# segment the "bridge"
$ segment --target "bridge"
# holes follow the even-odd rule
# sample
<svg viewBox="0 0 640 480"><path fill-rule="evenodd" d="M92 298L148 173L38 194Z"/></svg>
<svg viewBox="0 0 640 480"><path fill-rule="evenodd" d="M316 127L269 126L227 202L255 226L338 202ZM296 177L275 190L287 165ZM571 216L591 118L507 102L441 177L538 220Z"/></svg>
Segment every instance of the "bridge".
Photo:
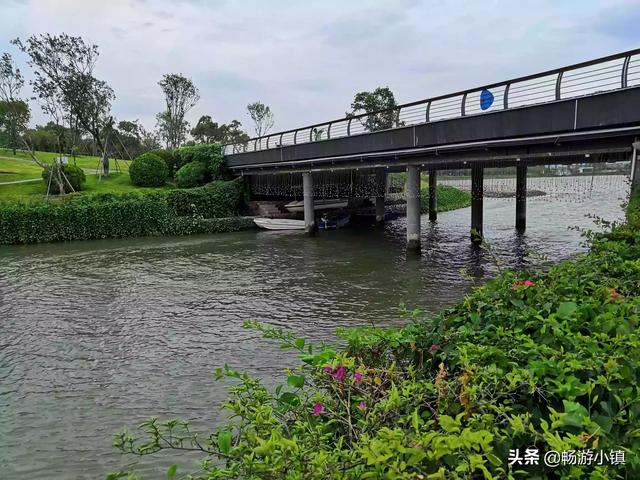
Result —
<svg viewBox="0 0 640 480"><path fill-rule="evenodd" d="M516 166L516 229L523 231L526 225L526 187L527 167L533 165L609 162L623 159L632 161L632 191L640 187L640 174L635 167L640 133L640 48L568 66L401 105L392 109L364 113L250 139L247 143L225 145L226 164L237 174L252 176L298 172L302 174L305 223L308 233L314 230L314 178L319 172L360 171L374 172L379 182L384 182L387 172L407 171L407 239L409 247L420 246L420 185L421 171L429 172L429 217L435 220L437 171L466 168L471 169L472 198L471 219L471 235L477 240L482 233L484 169L490 166ZM384 217L384 193L376 194L376 214L378 221Z"/></svg>

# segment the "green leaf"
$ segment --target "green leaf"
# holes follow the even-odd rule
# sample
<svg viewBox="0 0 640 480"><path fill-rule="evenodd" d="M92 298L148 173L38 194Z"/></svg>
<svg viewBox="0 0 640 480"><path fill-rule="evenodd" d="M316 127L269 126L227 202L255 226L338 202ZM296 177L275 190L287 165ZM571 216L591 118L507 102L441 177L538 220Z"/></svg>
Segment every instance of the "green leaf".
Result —
<svg viewBox="0 0 640 480"><path fill-rule="evenodd" d="M457 421L450 416L446 415L441 415L439 419L440 426L445 432L450 433L460 433L460 422Z"/></svg>
<svg viewBox="0 0 640 480"><path fill-rule="evenodd" d="M305 345L305 340L302 338L296 338L294 342L295 345L298 349L303 350Z"/></svg>
<svg viewBox="0 0 640 480"><path fill-rule="evenodd" d="M173 479L177 471L178 467L178 465L177 464L174 464L170 465L167 471L167 478L169 479Z"/></svg>
<svg viewBox="0 0 640 480"><path fill-rule="evenodd" d="M299 399L297 395L293 393L289 392L284 392L280 397L280 401L287 404L294 406L298 404L299 404Z"/></svg>
<svg viewBox="0 0 640 480"><path fill-rule="evenodd" d="M586 408L579 403L566 400L563 400L564 408L565 412L562 418L563 424L569 426L582 427L589 418L589 414Z"/></svg>
<svg viewBox="0 0 640 480"><path fill-rule="evenodd" d="M292 375L287 378L287 384L292 387L295 388L300 388L304 385L305 377L302 375L298 376L296 375Z"/></svg>
<svg viewBox="0 0 640 480"><path fill-rule="evenodd" d="M574 302L564 302L559 305L559 306L556 312L556 316L560 318L566 318L570 316L577 308L577 304Z"/></svg>
<svg viewBox="0 0 640 480"><path fill-rule="evenodd" d="M231 449L231 445L232 435L230 431L220 431L218 434L218 446L220 451L224 454L228 454Z"/></svg>

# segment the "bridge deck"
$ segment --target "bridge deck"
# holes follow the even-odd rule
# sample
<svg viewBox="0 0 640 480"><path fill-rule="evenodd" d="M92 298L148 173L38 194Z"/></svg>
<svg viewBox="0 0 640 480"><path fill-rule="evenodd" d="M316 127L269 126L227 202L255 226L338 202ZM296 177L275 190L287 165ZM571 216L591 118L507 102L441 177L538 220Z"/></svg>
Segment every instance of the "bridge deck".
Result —
<svg viewBox="0 0 640 480"><path fill-rule="evenodd" d="M392 110L367 113L252 139L244 145L229 145L225 146L227 163L234 171L247 174L306 169L351 168L358 166L385 165L395 167L416 162L428 163L436 168L454 168L462 161L529 158L557 164L556 156L565 157L591 152L629 152L635 136L640 133L640 48L602 58L478 88L399 106ZM372 118L390 122L395 127L377 131L367 131L367 124Z"/></svg>

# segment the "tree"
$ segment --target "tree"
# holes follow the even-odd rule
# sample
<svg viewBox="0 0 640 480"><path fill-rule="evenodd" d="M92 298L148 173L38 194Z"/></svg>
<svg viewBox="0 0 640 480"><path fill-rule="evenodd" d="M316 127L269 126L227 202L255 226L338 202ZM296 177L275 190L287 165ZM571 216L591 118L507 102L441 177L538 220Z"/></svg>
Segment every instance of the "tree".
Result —
<svg viewBox="0 0 640 480"><path fill-rule="evenodd" d="M2 57L0 57L0 125L6 133L14 155L19 144L20 136L26 129L30 119L30 110L28 104L24 101L18 98L21 89L24 84L24 80L20 71L15 65L11 56L7 53L3 53Z"/></svg>
<svg viewBox="0 0 640 480"><path fill-rule="evenodd" d="M196 142L206 144L221 141L222 133L221 129L217 122L213 122L211 116L207 115L202 115L198 121L195 127L190 131Z"/></svg>
<svg viewBox="0 0 640 480"><path fill-rule="evenodd" d="M115 97L114 92L108 84L92 75L99 54L97 45L87 43L80 37L76 37L65 34L54 36L47 34L30 36L24 44L19 38L12 42L30 57L29 64L34 70L35 78L31 83L36 94L43 104L43 110L52 116L57 123L66 122L74 132L74 137L79 138L81 129L89 133L102 154L103 172L108 175L109 171L109 161L107 153L107 145L114 119L110 116L111 104Z"/></svg>
<svg viewBox="0 0 640 480"><path fill-rule="evenodd" d="M233 146L234 153L240 152L245 144L248 142L250 138L248 134L241 128L242 126L241 122L234 120L228 124L223 124L221 128L223 132L224 141L221 143L228 144L232 144Z"/></svg>
<svg viewBox="0 0 640 480"><path fill-rule="evenodd" d="M191 133L195 140L201 143L212 143L216 142L226 145L233 144L236 150L249 140L250 137L242 130L242 124L237 120L233 120L228 124L219 124L213 121L210 116L204 115L199 119L198 123Z"/></svg>
<svg viewBox="0 0 640 480"><path fill-rule="evenodd" d="M188 111L193 108L199 99L199 92L193 83L191 79L185 77L180 74L167 74L158 82L165 96L166 106L166 110L157 115L158 127L168 149L173 150L177 148L185 141L188 125L185 116Z"/></svg>
<svg viewBox="0 0 640 480"><path fill-rule="evenodd" d="M372 92L365 91L357 93L351 106L352 111L346 114L347 117L354 117L363 113L369 114L362 118L358 119L367 131L372 132L390 128L401 125L397 118L397 104L395 100L394 95L388 87L378 87Z"/></svg>
<svg viewBox="0 0 640 480"><path fill-rule="evenodd" d="M255 102L248 105L247 108L249 114L254 124L255 132L257 137L263 137L274 125L274 116L269 107L260 102Z"/></svg>
<svg viewBox="0 0 640 480"><path fill-rule="evenodd" d="M11 147L15 156L16 150L20 144L21 135L26 131L30 118L30 110L28 104L22 100L14 100L12 101L0 100L0 127L6 135L8 141L7 146Z"/></svg>

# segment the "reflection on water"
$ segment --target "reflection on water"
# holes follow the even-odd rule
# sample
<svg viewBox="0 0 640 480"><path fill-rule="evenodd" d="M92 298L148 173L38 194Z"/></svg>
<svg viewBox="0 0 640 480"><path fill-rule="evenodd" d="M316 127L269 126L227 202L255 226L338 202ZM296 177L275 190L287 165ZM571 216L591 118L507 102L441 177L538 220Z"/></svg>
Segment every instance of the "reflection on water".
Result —
<svg viewBox="0 0 640 480"><path fill-rule="evenodd" d="M213 382L213 370L225 362L265 378L269 384L294 360L291 354L241 328L244 319L255 319L288 328L309 338L333 340L336 327L366 324L395 325L402 323L396 312L400 301L434 312L459 300L471 287L459 271L464 267L482 279L492 274L492 263L469 243L469 208L440 215L438 223L431 226L424 216L422 256L406 255L403 218L383 228L333 231L309 239L297 233L249 232L196 237L128 239L0 248L0 468L5 478L54 479L103 478L106 472L139 460L120 456L111 446L113 433L152 414L192 419L203 428L210 428L220 417L217 406L225 397L225 385ZM613 219L622 217L619 196L597 188L591 199L579 204L529 201L527 233L521 236L514 233L514 202L509 200L485 199L485 232L501 260L512 267L538 262L541 255L556 261L580 251L580 235L567 226L592 227L586 213ZM194 467L196 457L161 457L164 468L174 461ZM147 465L150 478L160 477Z"/></svg>

